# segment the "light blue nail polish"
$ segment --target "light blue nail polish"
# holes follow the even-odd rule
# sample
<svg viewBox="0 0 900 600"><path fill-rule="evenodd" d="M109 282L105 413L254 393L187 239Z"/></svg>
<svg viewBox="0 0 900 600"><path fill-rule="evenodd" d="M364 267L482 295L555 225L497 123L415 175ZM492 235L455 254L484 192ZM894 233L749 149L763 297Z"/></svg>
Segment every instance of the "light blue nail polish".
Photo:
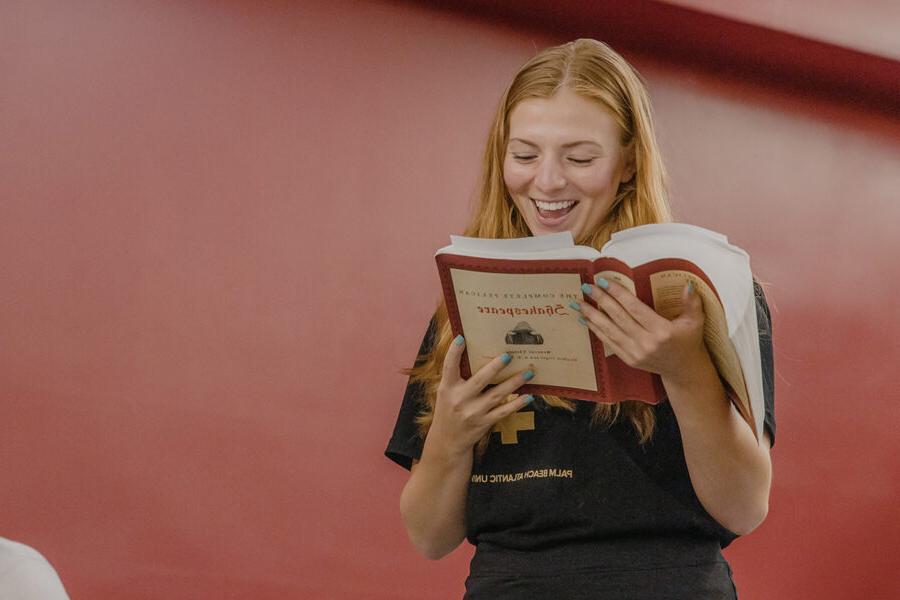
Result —
<svg viewBox="0 0 900 600"><path fill-rule="evenodd" d="M501 362L505 365L509 364L511 362L512 358L508 353L504 353L501 357Z"/></svg>
<svg viewBox="0 0 900 600"><path fill-rule="evenodd" d="M569 304L569 307L577 311L581 311L581 307L577 302L573 301L572 300Z"/></svg>
<svg viewBox="0 0 900 600"><path fill-rule="evenodd" d="M693 282L689 280L687 288L687 293L690 294L693 292Z"/></svg>
<svg viewBox="0 0 900 600"><path fill-rule="evenodd" d="M530 395L526 395L523 399L524 403L524 405L528 405L529 404L534 400L534 396L529 394Z"/></svg>
<svg viewBox="0 0 900 600"><path fill-rule="evenodd" d="M533 371L529 369L529 370L523 373L523 377L526 381L530 381L534 377L534 373Z"/></svg>
<svg viewBox="0 0 900 600"><path fill-rule="evenodd" d="M602 288L607 290L609 286L609 282L604 278L599 276L597 276L595 280L597 285Z"/></svg>
<svg viewBox="0 0 900 600"><path fill-rule="evenodd" d="M577 320L578 320L579 323L585 326L587 326L587 323L583 316L579 316Z"/></svg>
<svg viewBox="0 0 900 600"><path fill-rule="evenodd" d="M584 294L586 295L590 295L592 290L590 284L582 284L581 288Z"/></svg>
<svg viewBox="0 0 900 600"><path fill-rule="evenodd" d="M462 335L458 335L454 340L454 342L457 346L461 346L462 345L464 341L464 337Z"/></svg>

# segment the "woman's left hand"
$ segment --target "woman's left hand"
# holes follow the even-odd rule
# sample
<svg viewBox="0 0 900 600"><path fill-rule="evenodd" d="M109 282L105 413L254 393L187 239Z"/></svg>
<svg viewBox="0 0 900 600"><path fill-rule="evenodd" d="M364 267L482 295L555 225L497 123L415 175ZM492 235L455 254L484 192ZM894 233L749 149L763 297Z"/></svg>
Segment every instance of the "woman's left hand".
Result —
<svg viewBox="0 0 900 600"><path fill-rule="evenodd" d="M597 277L597 285L583 286L583 290L597 303L597 309L585 302L579 303L583 323L611 350L629 366L656 373L663 377L676 378L680 375L686 375L697 360L710 360L703 338L705 316L700 296L686 285L682 295L683 306L680 314L670 320L658 314L622 285Z"/></svg>

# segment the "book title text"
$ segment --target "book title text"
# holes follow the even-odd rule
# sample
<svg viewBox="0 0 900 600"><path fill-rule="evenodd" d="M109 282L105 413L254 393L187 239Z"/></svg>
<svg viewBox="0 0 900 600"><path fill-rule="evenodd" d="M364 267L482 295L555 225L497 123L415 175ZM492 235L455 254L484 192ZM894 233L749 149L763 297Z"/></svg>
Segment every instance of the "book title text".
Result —
<svg viewBox="0 0 900 600"><path fill-rule="evenodd" d="M530 307L492 306L476 306L478 312L482 314L491 314L512 316L525 315L537 315L560 316L568 315L569 313L565 307L561 303L554 306L548 305L542 307L534 305Z"/></svg>

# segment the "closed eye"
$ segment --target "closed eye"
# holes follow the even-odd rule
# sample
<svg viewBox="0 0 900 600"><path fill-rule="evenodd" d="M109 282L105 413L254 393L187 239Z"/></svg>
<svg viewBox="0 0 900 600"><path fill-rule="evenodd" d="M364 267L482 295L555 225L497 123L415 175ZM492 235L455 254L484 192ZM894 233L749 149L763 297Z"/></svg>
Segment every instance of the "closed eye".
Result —
<svg viewBox="0 0 900 600"><path fill-rule="evenodd" d="M575 164L582 165L587 165L592 163L593 159L591 158L587 159L583 159L569 158L569 161Z"/></svg>
<svg viewBox="0 0 900 600"><path fill-rule="evenodd" d="M527 161L532 160L536 158L536 155L535 155L534 155L512 154L513 158L520 161Z"/></svg>

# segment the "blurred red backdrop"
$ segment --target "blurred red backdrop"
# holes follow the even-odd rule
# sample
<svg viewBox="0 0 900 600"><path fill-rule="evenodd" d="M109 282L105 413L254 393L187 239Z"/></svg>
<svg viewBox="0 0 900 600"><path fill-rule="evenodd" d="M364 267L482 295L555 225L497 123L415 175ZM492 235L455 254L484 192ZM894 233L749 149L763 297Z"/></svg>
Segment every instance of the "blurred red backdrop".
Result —
<svg viewBox="0 0 900 600"><path fill-rule="evenodd" d="M465 545L441 562L428 562L412 551L399 517L398 498L406 474L382 456L406 382L396 371L410 364L439 293L432 253L467 222L486 128L505 83L536 48L564 41L561 32L624 40L620 49L649 82L679 218L718 230L749 251L758 277L767 283L775 330L778 439L773 452L775 479L768 521L727 550L742 598L892 598L900 539L896 507L900 485L895 432L900 388L891 369L900 362L900 328L892 296L900 274L900 120L871 100L862 105L761 77L726 75L704 61L674 61L596 23L571 23L548 31L509 23L501 10L488 19L412 3L352 2L67 2L44 0L0 5L0 405L2 477L0 535L34 545L52 561L74 598L445 598L461 596L471 548ZM896 70L896 59L861 57Z"/></svg>

